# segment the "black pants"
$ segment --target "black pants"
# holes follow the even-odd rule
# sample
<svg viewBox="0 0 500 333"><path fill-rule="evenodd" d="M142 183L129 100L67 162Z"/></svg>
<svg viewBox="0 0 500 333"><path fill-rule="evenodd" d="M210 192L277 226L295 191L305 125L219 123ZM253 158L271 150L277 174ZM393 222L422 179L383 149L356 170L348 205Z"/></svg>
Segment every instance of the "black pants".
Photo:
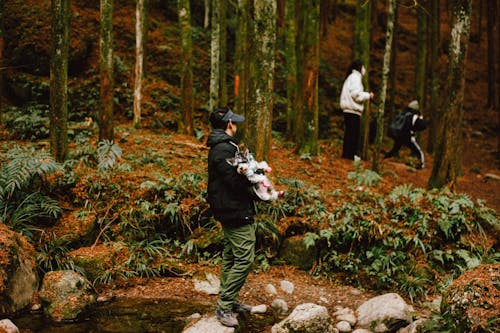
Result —
<svg viewBox="0 0 500 333"><path fill-rule="evenodd" d="M355 155L357 154L358 147L360 134L360 116L355 114L349 113L344 112L345 129L344 133L342 158L344 158L353 160Z"/></svg>
<svg viewBox="0 0 500 333"><path fill-rule="evenodd" d="M385 154L385 157L391 157L396 155L399 151L402 146L406 146L409 147L412 152L413 155L417 157L420 161L421 165L419 166L423 169L425 160L424 153L418 144L416 140L415 136L411 136L409 140L398 140L394 141L394 143L393 148L389 152Z"/></svg>

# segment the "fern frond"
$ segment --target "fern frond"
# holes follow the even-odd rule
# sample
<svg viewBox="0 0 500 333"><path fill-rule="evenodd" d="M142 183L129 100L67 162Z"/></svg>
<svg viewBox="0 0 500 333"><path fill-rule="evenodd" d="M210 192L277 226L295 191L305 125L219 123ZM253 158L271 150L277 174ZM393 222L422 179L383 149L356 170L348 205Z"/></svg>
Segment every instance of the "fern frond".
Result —
<svg viewBox="0 0 500 333"><path fill-rule="evenodd" d="M105 171L113 167L118 159L120 159L122 155L122 151L120 147L112 141L107 140L103 140L99 142L97 150L98 162L98 169Z"/></svg>

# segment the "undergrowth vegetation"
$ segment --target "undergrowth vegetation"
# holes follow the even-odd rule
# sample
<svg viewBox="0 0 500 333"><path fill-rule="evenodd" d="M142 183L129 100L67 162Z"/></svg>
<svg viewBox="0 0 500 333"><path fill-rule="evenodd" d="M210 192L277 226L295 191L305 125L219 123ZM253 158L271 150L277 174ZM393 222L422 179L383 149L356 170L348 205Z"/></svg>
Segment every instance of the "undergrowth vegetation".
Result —
<svg viewBox="0 0 500 333"><path fill-rule="evenodd" d="M215 265L219 263L222 246L222 229L211 216L206 200L206 171L190 172L172 175L165 155L146 150L141 156L125 153L113 142L105 141L93 146L87 142L73 151L68 161L62 165L55 162L45 151L28 148L14 147L5 154L0 176L0 219L13 229L26 235L37 248L40 274L56 269L71 269L85 273L85 264L75 263L69 253L76 248L101 244L121 248L116 257L91 276L94 283L112 284L136 276L145 277L190 274L177 264L183 261ZM345 192L336 191L338 206L327 208L321 191L298 179L279 178L278 183L287 190L283 200L267 203L256 203L257 249L256 269L263 269L280 262L280 246L291 230L285 225L290 219L300 222L293 225L295 234L301 234L304 248L315 247L316 261L311 273L318 275L334 276L348 283L377 290L395 290L414 301L424 300L426 295L441 292L448 282L467 270L484 263L500 263L499 241L500 224L494 212L481 202L474 202L467 195L435 190L429 191L407 185L397 186L388 193L381 193L376 189L381 177L357 164L349 176L350 185ZM58 200L72 203L75 220L91 219L91 227L82 235L57 235L47 231L62 215ZM133 172L150 165L157 168L141 180L130 179Z"/></svg>

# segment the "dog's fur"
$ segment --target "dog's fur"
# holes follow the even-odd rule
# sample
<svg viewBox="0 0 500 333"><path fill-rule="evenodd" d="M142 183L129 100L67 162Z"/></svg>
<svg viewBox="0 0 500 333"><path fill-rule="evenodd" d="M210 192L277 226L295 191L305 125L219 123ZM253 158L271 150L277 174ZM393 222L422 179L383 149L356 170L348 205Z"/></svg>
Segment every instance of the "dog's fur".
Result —
<svg viewBox="0 0 500 333"><path fill-rule="evenodd" d="M225 159L228 163L236 168L237 172L246 176L248 180L252 183L255 194L263 201L270 201L275 200L279 197L283 196L283 191L276 191L273 186L273 185L266 175L266 173L273 171L265 161L257 162L251 153L246 148L237 151L234 158Z"/></svg>

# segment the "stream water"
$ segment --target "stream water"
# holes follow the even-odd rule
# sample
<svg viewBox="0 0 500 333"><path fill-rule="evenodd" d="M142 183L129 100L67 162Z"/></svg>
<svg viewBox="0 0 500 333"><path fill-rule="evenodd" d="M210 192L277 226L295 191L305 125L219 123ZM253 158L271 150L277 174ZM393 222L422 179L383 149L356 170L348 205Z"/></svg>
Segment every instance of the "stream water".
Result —
<svg viewBox="0 0 500 333"><path fill-rule="evenodd" d="M100 304L83 319L75 322L55 323L47 318L41 313L24 313L11 319L22 333L177 333L181 332L187 322L187 318L195 313L209 313L214 311L214 304L208 303L173 300L166 299L156 300L137 298L120 298L111 302ZM249 316L239 322L245 326L240 332L262 332L263 328L271 324L276 319L271 316L258 317Z"/></svg>
<svg viewBox="0 0 500 333"><path fill-rule="evenodd" d="M179 302L178 300L164 300L136 299L126 298L99 305L83 319L77 322L55 323L46 318L42 313L26 313L11 319L22 333L117 333L137 333L141 332L158 333L176 333L181 332L186 323L186 318L195 313L204 313L213 311L213 305L200 303Z"/></svg>

